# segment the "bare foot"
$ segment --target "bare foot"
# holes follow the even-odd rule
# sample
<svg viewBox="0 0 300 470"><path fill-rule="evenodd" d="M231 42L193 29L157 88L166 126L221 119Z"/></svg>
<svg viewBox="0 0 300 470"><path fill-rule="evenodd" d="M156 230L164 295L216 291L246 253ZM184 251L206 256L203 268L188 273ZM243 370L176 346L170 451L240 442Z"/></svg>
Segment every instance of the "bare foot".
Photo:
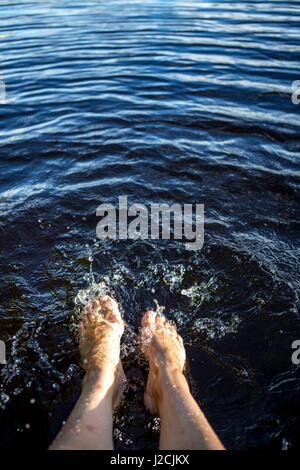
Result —
<svg viewBox="0 0 300 470"><path fill-rule="evenodd" d="M146 389L144 397L145 405L150 412L155 415L159 415L159 402L162 395L162 389L161 384L164 379L164 373L167 371L177 371L182 372L184 367L186 356L181 336L177 332L176 327L167 321L165 317L153 311L149 310L145 314L142 319L140 336L141 348L149 362L149 372Z"/></svg>
<svg viewBox="0 0 300 470"><path fill-rule="evenodd" d="M109 296L105 295L87 305L81 315L82 321L80 325L80 350L83 368L87 371L83 385L87 385L94 372L100 372L105 376L114 373L114 381L113 408L117 407L123 396L123 393L127 386L127 382L120 359L120 339L124 331L124 323L120 314L117 302Z"/></svg>

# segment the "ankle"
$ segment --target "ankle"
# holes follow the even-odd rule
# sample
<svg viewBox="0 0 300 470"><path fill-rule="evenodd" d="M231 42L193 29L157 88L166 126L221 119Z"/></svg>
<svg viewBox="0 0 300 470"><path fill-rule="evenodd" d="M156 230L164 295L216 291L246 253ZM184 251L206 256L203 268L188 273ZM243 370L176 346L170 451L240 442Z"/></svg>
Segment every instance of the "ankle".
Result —
<svg viewBox="0 0 300 470"><path fill-rule="evenodd" d="M180 406L184 399L188 397L190 393L189 387L186 379L182 371L176 368L172 369L168 369L161 378L160 384L161 384L159 396L157 402L157 407L159 411L159 416L162 418L166 413L169 414L170 408L175 410Z"/></svg>
<svg viewBox="0 0 300 470"><path fill-rule="evenodd" d="M167 365L167 364L161 367L160 366L157 376L163 390L161 391L167 391L170 389L168 388L173 388L177 386L184 378L183 372L182 372L181 368L173 364L171 365Z"/></svg>
<svg viewBox="0 0 300 470"><path fill-rule="evenodd" d="M155 386L155 390L152 390L156 403L158 411L164 401L169 399L169 397L175 393L186 384L186 380L181 370L181 368L173 364L172 365L164 364L151 369L154 380Z"/></svg>

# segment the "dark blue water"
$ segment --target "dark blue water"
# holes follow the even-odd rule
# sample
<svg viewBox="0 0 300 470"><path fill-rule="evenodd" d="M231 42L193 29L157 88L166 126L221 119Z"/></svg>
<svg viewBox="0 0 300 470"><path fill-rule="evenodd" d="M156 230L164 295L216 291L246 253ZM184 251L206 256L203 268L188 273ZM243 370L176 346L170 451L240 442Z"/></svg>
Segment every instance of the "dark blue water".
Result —
<svg viewBox="0 0 300 470"><path fill-rule="evenodd" d="M291 361L291 343L300 338L299 291L300 107L291 103L292 83L300 77L300 1L224 2L170 1L25 1L0 1L0 78L6 84L6 104L0 104L0 338L7 344L7 365L0 365L0 448L46 448L68 415L79 394L82 375L74 326L74 300L79 290L89 287L91 262L96 281L104 281L121 303L128 327L123 346L124 366L131 383L126 403L116 416L115 444L118 449L156 448L159 423L143 413L142 393L146 377L144 360L131 340L135 340L141 316L147 308L165 304L167 317L176 320L188 350L188 378L195 396L225 445L233 449L284 449L296 447L300 437L300 372ZM117 205L119 195L128 195L129 203L205 204L205 242L202 251L186 251L181 240L96 241L96 207L104 201Z"/></svg>

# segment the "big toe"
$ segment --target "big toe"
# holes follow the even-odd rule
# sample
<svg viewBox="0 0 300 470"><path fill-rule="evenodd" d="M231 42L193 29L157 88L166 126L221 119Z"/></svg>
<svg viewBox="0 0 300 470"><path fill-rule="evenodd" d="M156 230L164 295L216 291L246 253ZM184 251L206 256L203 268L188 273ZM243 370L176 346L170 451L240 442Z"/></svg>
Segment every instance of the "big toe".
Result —
<svg viewBox="0 0 300 470"><path fill-rule="evenodd" d="M106 316L116 317L116 320L120 315L117 302L111 297L107 295L103 295L105 296L102 296L98 299L100 304L101 312L102 313ZM111 318L112 320L115 318Z"/></svg>
<svg viewBox="0 0 300 470"><path fill-rule="evenodd" d="M101 306L104 307L109 308L113 308L113 303L116 302L113 298L108 295L102 295L104 296L100 296L98 300L99 300Z"/></svg>
<svg viewBox="0 0 300 470"><path fill-rule="evenodd" d="M142 328L147 328L147 327L151 329L155 328L157 313L151 310L148 310L144 315L142 318L141 323Z"/></svg>
<svg viewBox="0 0 300 470"><path fill-rule="evenodd" d="M99 303L101 308L100 311L105 319L110 322L116 324L117 324L120 329L120 333L122 334L124 330L124 323L121 316L119 309L118 304L115 299L107 295L106 295L99 297Z"/></svg>

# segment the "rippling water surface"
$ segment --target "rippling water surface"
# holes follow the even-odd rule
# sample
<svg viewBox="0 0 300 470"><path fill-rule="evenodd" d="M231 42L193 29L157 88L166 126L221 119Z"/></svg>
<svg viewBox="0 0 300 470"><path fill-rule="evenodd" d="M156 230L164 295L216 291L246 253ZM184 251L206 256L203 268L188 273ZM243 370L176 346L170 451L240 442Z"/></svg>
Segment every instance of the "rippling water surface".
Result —
<svg viewBox="0 0 300 470"><path fill-rule="evenodd" d="M167 317L176 321L188 349L188 377L195 396L226 446L235 449L263 448L284 449L295 447L300 437L300 371L291 361L291 343L300 337L299 314L299 195L299 107L291 103L291 84L300 77L300 1L247 2L179 1L31 1L0 1L0 42L1 78L6 84L7 101L0 105L0 281L0 339L7 343L7 365L0 365L0 447L46 448L66 419L80 392L81 377L76 330L77 315L73 302L80 289L90 288L93 274L96 282L103 281L120 301L128 327L121 350L130 384L126 404L115 417L115 444L118 449L156 448L160 422L144 414L142 394L147 372L135 343L141 316L146 309L165 304ZM117 204L119 195L128 195L129 203L205 203L205 244L201 252L186 251L181 240L96 241L96 208L102 202Z"/></svg>

